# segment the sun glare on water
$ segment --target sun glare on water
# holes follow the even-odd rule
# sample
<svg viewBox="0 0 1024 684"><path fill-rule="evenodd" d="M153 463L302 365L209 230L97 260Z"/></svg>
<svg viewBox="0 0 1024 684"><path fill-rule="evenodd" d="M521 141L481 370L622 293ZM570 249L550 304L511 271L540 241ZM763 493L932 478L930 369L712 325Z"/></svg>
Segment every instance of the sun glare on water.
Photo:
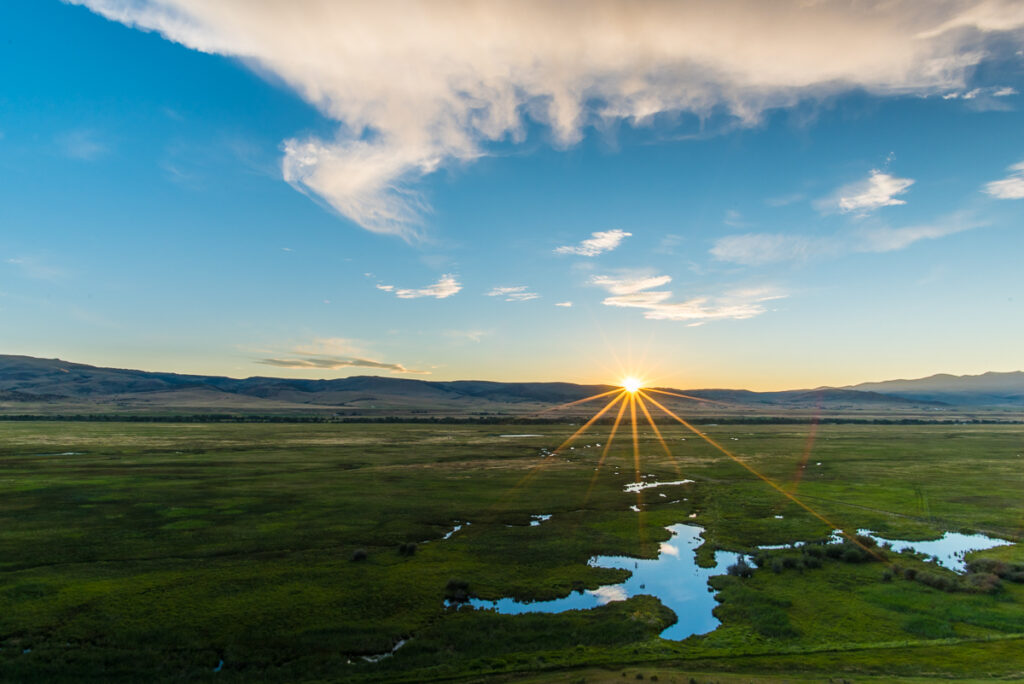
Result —
<svg viewBox="0 0 1024 684"><path fill-rule="evenodd" d="M624 389L630 393L634 393L641 389L643 385L641 380L632 376L628 376L622 380L621 384Z"/></svg>

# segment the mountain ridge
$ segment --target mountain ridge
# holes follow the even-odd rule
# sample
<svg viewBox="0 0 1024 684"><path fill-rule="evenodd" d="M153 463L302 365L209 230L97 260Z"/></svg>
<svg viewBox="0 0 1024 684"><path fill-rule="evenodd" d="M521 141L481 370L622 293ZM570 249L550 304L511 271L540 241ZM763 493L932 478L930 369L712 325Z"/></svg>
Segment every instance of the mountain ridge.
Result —
<svg viewBox="0 0 1024 684"><path fill-rule="evenodd" d="M62 360L0 354L0 404L95 404L125 408L196 407L254 410L289 410L308 409L425 411L478 409L482 411L526 410L567 403L615 389L615 385L556 382L502 382L482 380L441 381L362 375L331 379L279 378L268 376L237 378L103 367ZM1024 371L966 376L939 374L916 380L896 380L850 386L761 392L742 389L705 388L681 390L663 388L736 408L753 408L906 409L938 410L953 406L1024 406ZM679 402L677 398L663 397L667 401Z"/></svg>

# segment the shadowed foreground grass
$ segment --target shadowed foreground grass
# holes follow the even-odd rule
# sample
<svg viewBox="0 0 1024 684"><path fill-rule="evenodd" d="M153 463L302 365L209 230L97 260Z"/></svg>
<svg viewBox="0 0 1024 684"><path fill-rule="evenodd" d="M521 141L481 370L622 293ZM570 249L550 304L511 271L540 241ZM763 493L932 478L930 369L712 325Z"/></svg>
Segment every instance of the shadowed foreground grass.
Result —
<svg viewBox="0 0 1024 684"><path fill-rule="evenodd" d="M631 438L622 433L597 471L607 427L583 438L556 458L545 456L576 428L556 425L529 426L538 437L502 437L528 430L491 425L11 423L0 426L0 681L284 681L478 679L557 681L622 681L623 674L661 681L772 681L835 676L980 679L1023 676L1024 585L1000 580L992 591L944 591L892 572L893 567L952 577L925 560L879 549L880 560L856 563L828 557L809 565L798 552L774 552L750 578L716 577L722 624L716 631L675 643L657 637L676 617L655 599L642 596L589 611L513 616L443 606L451 585L483 598L549 599L623 580L627 572L586 566L593 554L655 556L669 524L691 521L706 528L699 557L706 564L715 548L754 552L757 545L827 538L830 528L691 434L664 423L669 458L650 429L640 429L640 471L663 480L692 479L694 484L646 491L641 514L628 510L638 497L621 489L635 473ZM844 529L868 528L888 538L933 538L946 530L978 531L1018 541L1024 527L1024 430L1019 426L821 426L811 442L808 427L733 425L701 429ZM1024 562L1019 546L976 554L1015 563ZM372 664L361 657L386 652L401 639L410 639L394 655ZM528 525L533 514L553 515L540 526Z"/></svg>

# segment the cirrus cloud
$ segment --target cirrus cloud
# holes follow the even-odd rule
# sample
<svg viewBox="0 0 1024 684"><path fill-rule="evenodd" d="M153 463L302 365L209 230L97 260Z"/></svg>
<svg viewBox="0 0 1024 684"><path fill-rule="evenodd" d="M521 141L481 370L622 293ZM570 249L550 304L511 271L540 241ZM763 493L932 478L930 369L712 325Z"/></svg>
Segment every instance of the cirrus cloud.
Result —
<svg viewBox="0 0 1024 684"><path fill-rule="evenodd" d="M787 295L767 288L759 288L732 290L718 296L697 296L681 301L672 301L673 292L665 290L651 290L672 281L669 276L624 275L620 276L596 276L591 279L591 283L602 287L612 294L601 302L607 306L626 308L638 308L644 310L644 317L653 320L687 321L691 325L699 325L712 320L737 319L751 318L765 312L764 302L783 298Z"/></svg>
<svg viewBox="0 0 1024 684"><path fill-rule="evenodd" d="M614 250L627 237L633 234L616 228L612 230L593 232L590 238L585 239L578 245L560 246L553 251L557 254L571 254L590 257Z"/></svg>
<svg viewBox="0 0 1024 684"><path fill-rule="evenodd" d="M1009 167L1010 174L1006 178L988 183L984 187L983 191L990 196L1000 199L1024 199L1024 162L1020 162Z"/></svg>
<svg viewBox="0 0 1024 684"><path fill-rule="evenodd" d="M854 212L860 214L865 214L881 207L907 204L904 200L900 199L896 196L904 194L915 181L908 178L899 178L874 168L866 180L843 187L837 192L836 203L840 211L847 213Z"/></svg>
<svg viewBox="0 0 1024 684"><path fill-rule="evenodd" d="M486 293L486 296L497 297L504 297L506 301L527 301L539 298L539 294L529 291L527 286L511 286L507 287L496 287Z"/></svg>
<svg viewBox="0 0 1024 684"><path fill-rule="evenodd" d="M302 370L340 370L348 368L365 368L381 370L399 374L430 374L430 371L410 369L399 363L382 362L352 355L359 352L352 340L340 338L317 338L310 344L297 346L284 354L256 360L256 363L283 368Z"/></svg>
<svg viewBox="0 0 1024 684"><path fill-rule="evenodd" d="M376 284L377 289L395 294L398 298L405 299L432 297L439 299L448 298L461 291L462 287L454 274L443 274L437 282L426 287L415 289L401 288L388 284Z"/></svg>
<svg viewBox="0 0 1024 684"><path fill-rule="evenodd" d="M756 124L765 110L858 89L880 96L907 94L934 95L965 90L971 70L1005 45L1017 50L1024 14L1015 0L876 0L827 2L739 0L704 2L601 0L383 0L376 2L265 0L68 0L128 26L156 32L191 49L231 57L286 84L336 124L334 136L301 135L283 142L282 175L287 182L368 230L411 238L418 236L427 204L416 190L418 180L446 165L469 162L487 153L489 142L522 142L531 121L547 127L556 146L578 142L587 127L623 122L641 126L663 113L724 114L740 125Z"/></svg>

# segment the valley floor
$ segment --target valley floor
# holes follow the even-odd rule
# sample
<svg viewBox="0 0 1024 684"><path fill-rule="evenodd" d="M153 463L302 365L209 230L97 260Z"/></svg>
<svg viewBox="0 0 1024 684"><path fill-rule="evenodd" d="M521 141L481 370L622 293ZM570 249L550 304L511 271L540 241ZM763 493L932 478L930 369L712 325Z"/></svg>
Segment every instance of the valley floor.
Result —
<svg viewBox="0 0 1024 684"><path fill-rule="evenodd" d="M727 425L698 427L734 454L744 467L681 426L658 423L667 451L650 425L622 429L608 449L606 426L553 453L578 426L379 424L172 424L53 422L2 422L0 437L0 681L551 681L555 682L656 681L699 682L1013 680L1024 678L1024 586L1014 574L1024 555L1018 543L969 554L968 561L991 560L983 569L961 576L923 557L850 541L825 545L834 528L872 531L886 539L933 539L948 531L978 533L1017 543L1024 535L1024 425ZM706 590L716 592L718 628L677 642L658 637L677 617L653 596L640 595L580 612L511 615L445 606L451 598L547 600L622 582L629 571L587 565L595 554L656 558L674 523L703 527L697 563L708 567L717 548L758 559L751 576L716 575ZM694 482L630 493L627 483L685 480ZM759 550L800 540L806 547Z"/></svg>

